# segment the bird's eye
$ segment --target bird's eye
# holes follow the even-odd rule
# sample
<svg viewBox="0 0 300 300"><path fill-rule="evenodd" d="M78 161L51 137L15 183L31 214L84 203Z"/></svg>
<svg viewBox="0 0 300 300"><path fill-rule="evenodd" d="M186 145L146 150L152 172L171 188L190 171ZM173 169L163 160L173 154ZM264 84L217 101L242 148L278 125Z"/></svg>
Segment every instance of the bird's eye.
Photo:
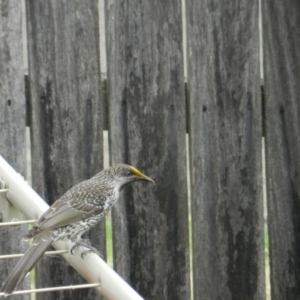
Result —
<svg viewBox="0 0 300 300"><path fill-rule="evenodd" d="M131 171L127 171L126 175L129 176L133 175L132 174L132 172Z"/></svg>

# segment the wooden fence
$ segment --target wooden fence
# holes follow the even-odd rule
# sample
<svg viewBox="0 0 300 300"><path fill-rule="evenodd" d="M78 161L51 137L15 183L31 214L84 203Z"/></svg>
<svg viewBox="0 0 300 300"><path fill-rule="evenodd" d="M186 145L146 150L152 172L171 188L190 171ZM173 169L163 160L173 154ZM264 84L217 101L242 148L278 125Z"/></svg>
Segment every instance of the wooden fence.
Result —
<svg viewBox="0 0 300 300"><path fill-rule="evenodd" d="M27 41L22 44L22 0L0 0L0 153L22 174L26 175L25 152L25 126L31 127L32 181L34 189L50 204L76 183L100 171L103 166L103 129L109 133L111 163L123 162L136 165L157 182L156 188L138 185L127 188L113 211L114 269L146 299L221 299L230 300L265 299L264 229L262 179L262 137L265 136L271 295L273 300L300 299L300 121L300 6L297 0L282 1L270 0L259 1L205 0L156 0L106 1L104 14L96 0L86 1L72 0L26 1ZM37 286L45 286L75 284L83 281L71 268L58 258L42 260L36 271ZM21 240L27 228L1 230L0 254L21 252L25 249ZM100 299L92 289L36 295L36 299ZM106 21L107 80L101 77L100 54L99 13ZM105 223L92 230L88 237L105 254ZM259 10L263 21L263 65L259 55L260 45ZM23 75L23 45L28 45L28 77ZM1 282L16 261L1 263ZM187 199L187 170L190 170L190 210ZM264 80L262 85L259 66L263 66ZM26 294L14 299L30 299ZM28 278L21 287L28 288ZM185 83L184 64L188 71ZM190 264L190 247L192 247L192 260ZM188 40L183 39L183 28ZM108 89L102 89L104 81ZM189 230L189 214L192 226ZM192 243L188 237L192 231Z"/></svg>

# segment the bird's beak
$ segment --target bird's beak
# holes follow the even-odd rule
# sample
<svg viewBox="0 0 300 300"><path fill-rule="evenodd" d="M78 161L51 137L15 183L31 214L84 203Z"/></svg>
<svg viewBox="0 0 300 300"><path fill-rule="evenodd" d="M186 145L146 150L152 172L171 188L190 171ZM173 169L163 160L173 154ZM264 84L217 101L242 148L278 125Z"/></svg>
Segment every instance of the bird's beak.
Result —
<svg viewBox="0 0 300 300"><path fill-rule="evenodd" d="M143 176L139 179L148 181L155 185L154 179L153 181L150 177L149 177L143 174Z"/></svg>
<svg viewBox="0 0 300 300"><path fill-rule="evenodd" d="M154 184L155 184L154 180L153 180L149 177L144 174L137 169L131 166L130 168L131 168L134 174L138 179L148 181Z"/></svg>

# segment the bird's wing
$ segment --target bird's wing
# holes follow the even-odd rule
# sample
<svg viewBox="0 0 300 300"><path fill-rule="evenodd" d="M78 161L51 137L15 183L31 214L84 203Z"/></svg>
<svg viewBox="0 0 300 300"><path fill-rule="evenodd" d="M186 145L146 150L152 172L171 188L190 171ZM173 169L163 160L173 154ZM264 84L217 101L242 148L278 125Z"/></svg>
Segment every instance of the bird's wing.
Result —
<svg viewBox="0 0 300 300"><path fill-rule="evenodd" d="M41 234L42 232L50 230L54 230L58 228L63 227L72 223L82 220L86 219L95 215L97 215L104 211L103 207L97 206L87 203L76 203L71 205L72 202L67 202L57 201L47 210L37 223L30 231L27 236L27 238L32 238L37 236Z"/></svg>

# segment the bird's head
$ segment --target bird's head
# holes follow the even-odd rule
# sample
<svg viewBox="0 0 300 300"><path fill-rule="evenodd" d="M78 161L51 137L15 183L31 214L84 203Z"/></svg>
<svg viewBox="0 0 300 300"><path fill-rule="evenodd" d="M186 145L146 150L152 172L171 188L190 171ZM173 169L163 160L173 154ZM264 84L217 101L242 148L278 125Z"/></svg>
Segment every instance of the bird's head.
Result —
<svg viewBox="0 0 300 300"><path fill-rule="evenodd" d="M129 165L123 164L117 164L119 165L115 165L110 168L110 172L113 177L115 182L117 183L117 185L120 189L126 185L127 184L134 181L138 181L142 180L143 181L147 181L152 183L155 184L155 182L149 177L145 175L137 169L134 167Z"/></svg>

